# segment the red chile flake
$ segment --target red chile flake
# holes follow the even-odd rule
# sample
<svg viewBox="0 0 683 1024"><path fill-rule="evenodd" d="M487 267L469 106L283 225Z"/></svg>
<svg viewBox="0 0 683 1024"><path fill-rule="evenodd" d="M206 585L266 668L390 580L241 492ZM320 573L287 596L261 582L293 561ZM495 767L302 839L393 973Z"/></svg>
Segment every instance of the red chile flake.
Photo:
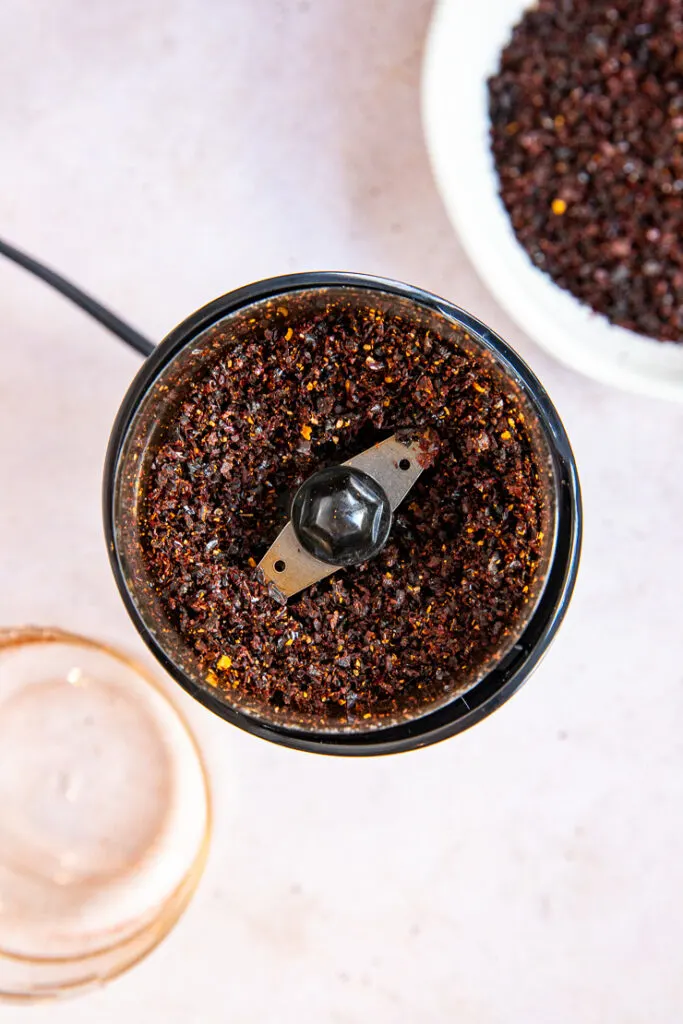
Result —
<svg viewBox="0 0 683 1024"><path fill-rule="evenodd" d="M148 573L166 617L199 664L204 680L234 705L265 718L311 729L365 729L414 716L468 688L499 650L514 641L531 599L539 560L545 553L547 466L530 432L532 414L489 354L478 354L467 334L445 321L441 335L416 313L380 309L340 288L312 302L283 299L239 323L226 321L209 331L200 365L185 382L146 455L139 532ZM284 604L275 601L257 575L256 565L287 520L290 498L304 479L319 469L342 461L398 430L422 437L425 470L396 514L387 546L371 561L334 574Z"/></svg>
<svg viewBox="0 0 683 1024"><path fill-rule="evenodd" d="M614 323L662 341L681 341L683 332L683 0L542 0L523 16L501 56L499 72L489 80L492 149L500 181L500 192L518 239L535 264L550 275L556 283Z"/></svg>

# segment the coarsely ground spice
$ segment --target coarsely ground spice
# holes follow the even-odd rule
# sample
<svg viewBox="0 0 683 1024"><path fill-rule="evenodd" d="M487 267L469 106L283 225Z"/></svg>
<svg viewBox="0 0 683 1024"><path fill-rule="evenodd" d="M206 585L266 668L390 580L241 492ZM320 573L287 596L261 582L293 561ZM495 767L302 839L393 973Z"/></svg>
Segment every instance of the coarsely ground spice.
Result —
<svg viewBox="0 0 683 1024"><path fill-rule="evenodd" d="M502 54L499 71L489 82L492 149L500 181L500 192L517 237L535 264L576 297L614 323L659 340L681 341L683 337L683 18L683 0L542 0L523 16Z"/></svg>
<svg viewBox="0 0 683 1024"><path fill-rule="evenodd" d="M515 639L546 549L548 468L532 435L527 406L488 354L474 355L468 336L450 325L441 336L414 316L381 309L343 289L332 289L310 304L287 295L249 318L217 325L209 334L209 356L187 382L147 451L139 529L146 569L169 622L199 659L204 679L235 705L272 720L325 729L365 729L418 714L468 688L499 649ZM427 439L425 461L430 464L396 513L388 543L376 558L327 578L282 605L258 577L256 565L287 520L290 500L303 479L324 466L339 463L401 428L418 429Z"/></svg>

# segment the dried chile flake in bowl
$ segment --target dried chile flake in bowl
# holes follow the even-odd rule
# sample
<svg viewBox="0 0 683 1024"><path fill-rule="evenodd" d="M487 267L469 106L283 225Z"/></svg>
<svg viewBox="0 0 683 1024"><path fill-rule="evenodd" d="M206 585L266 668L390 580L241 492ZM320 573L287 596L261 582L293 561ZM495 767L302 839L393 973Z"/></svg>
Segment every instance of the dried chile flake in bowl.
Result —
<svg viewBox="0 0 683 1024"><path fill-rule="evenodd" d="M534 263L563 288L611 322L662 342L683 340L683 8L679 0L542 0L522 17L501 55L499 70L489 81L492 150L500 183L500 193L516 236Z"/></svg>
<svg viewBox="0 0 683 1024"><path fill-rule="evenodd" d="M418 717L469 691L516 643L539 599L552 555L555 529L555 484L547 443L536 409L493 354L453 319L399 295L346 286L310 288L251 303L218 320L166 362L135 410L119 455L114 507L116 545L129 595L146 630L196 692L264 722L320 732L365 732ZM334 574L283 604L275 600L255 567L287 520L291 495L313 471L341 462L397 430L419 430L426 439L425 470L395 515L388 543L376 558Z"/></svg>

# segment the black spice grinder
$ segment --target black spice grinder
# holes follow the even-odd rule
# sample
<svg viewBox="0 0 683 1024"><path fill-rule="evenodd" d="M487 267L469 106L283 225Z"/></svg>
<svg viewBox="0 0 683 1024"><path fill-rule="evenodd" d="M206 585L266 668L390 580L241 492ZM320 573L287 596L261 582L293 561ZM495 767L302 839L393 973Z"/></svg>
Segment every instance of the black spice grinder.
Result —
<svg viewBox="0 0 683 1024"><path fill-rule="evenodd" d="M309 273L269 279L227 294L192 315L169 334L142 366L124 400L111 435L104 476L104 521L112 568L127 609L142 637L165 668L188 692L226 720L264 738L299 749L336 754L374 754L412 749L448 737L480 720L509 698L536 666L555 634L571 597L580 552L581 506L575 462L561 421L536 377L500 338L472 316L428 292L388 280L344 273Z"/></svg>

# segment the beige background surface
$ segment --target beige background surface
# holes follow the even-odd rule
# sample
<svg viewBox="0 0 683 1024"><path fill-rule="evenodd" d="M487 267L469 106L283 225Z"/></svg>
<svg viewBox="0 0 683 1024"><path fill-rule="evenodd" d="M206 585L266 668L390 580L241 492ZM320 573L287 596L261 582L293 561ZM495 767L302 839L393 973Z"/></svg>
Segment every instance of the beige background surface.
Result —
<svg viewBox="0 0 683 1024"><path fill-rule="evenodd" d="M533 346L496 306L460 251L432 183L421 137L418 100L420 57L431 5L415 0L156 0L150 1L0 0L0 234L59 268L157 338L214 295L262 276L299 269L348 269L394 276L446 295L488 322L522 352L550 390L574 443L584 486L586 527L583 569L567 623L538 673L504 709L462 737L420 753L353 763L284 751L239 733L183 699L207 755L214 780L217 824L211 860L198 896L179 928L149 960L102 992L57 1007L0 1010L7 1024L149 1022L381 1024L576 1024L665 1024L679 1020L683 998L683 642L680 621L683 562L682 409L606 390L562 368ZM99 504L101 465L112 419L138 363L134 354L30 277L4 262L0 267L0 623L55 623L115 642L145 656L115 591L102 540Z"/></svg>

